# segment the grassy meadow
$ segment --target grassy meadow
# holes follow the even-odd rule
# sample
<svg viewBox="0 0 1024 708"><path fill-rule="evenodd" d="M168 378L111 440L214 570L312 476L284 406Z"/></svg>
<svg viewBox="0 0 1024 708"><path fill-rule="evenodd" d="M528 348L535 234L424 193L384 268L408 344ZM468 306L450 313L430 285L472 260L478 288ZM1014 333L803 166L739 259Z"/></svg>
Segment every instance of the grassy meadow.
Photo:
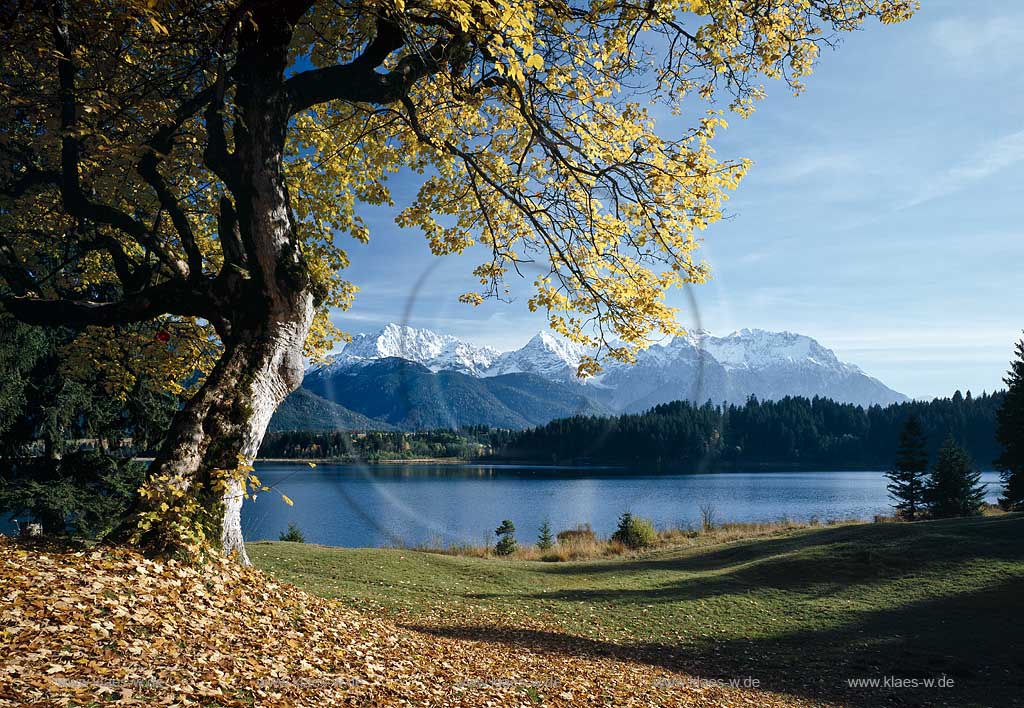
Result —
<svg viewBox="0 0 1024 708"><path fill-rule="evenodd" d="M713 536L632 556L558 563L459 556L398 549L350 549L265 541L248 546L255 564L276 577L315 594L391 618L400 625L425 634L495 645L527 646L547 653L553 663L561 656L607 656L671 670L685 679L757 680L764 689L846 705L997 706L1024 705L1024 513L910 523L847 524L820 528L774 528L753 537ZM879 681L878 687L851 687L849 680Z"/></svg>

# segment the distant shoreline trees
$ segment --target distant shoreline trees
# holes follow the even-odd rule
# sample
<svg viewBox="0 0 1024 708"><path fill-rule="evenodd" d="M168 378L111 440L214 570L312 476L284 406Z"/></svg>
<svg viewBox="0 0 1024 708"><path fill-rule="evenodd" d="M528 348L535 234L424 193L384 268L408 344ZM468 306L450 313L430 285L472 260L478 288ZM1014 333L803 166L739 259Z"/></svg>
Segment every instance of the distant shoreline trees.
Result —
<svg viewBox="0 0 1024 708"><path fill-rule="evenodd" d="M269 434L259 452L260 458L366 460L433 458L534 463L642 465L649 468L705 470L747 468L778 469L889 469L905 419L913 413L929 441L927 452L933 458L945 436L951 434L983 465L999 456L1000 449L995 439L996 415L1006 393L968 395L864 408L823 398L788 397L778 401L762 401L752 398L742 405L695 404L683 401L659 405L643 413L614 416L580 416L555 420L537 428L514 430L474 426L457 430L344 432L340 431L294 431Z"/></svg>
<svg viewBox="0 0 1024 708"><path fill-rule="evenodd" d="M951 433L978 461L993 461L1000 452L994 436L996 415L1006 394L1001 392L976 396L956 393L953 397L864 408L823 398L788 397L775 401L761 401L753 397L743 404L695 404L684 400L660 405L643 413L604 417L582 416L556 420L537 428L509 432L505 440L494 443L494 458L550 463L639 464L702 470L759 467L838 469L888 469L906 417L914 414L929 442L927 453L934 457L942 440Z"/></svg>

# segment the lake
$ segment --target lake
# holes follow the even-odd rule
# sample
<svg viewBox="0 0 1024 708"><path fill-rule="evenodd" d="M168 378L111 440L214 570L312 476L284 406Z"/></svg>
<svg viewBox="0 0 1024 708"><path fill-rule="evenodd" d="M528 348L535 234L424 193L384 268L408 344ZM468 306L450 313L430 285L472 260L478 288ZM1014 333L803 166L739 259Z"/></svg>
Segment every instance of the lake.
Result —
<svg viewBox="0 0 1024 708"><path fill-rule="evenodd" d="M719 521L773 521L784 517L796 520L863 519L892 512L882 471L733 472L706 474L657 474L609 468L565 468L504 465L357 464L308 466L301 464L257 463L256 472L263 483L273 489L245 503L241 517L246 540L274 539L294 521L310 543L354 547L427 544L434 545L494 543L493 530L506 518L514 521L520 542L533 543L538 526L547 518L555 531L589 522L600 536L612 533L623 510L652 519L657 526L699 525L701 504L712 503ZM982 478L988 485L988 501L995 502L1000 492L998 472L985 472ZM282 494L294 501L293 507L283 502Z"/></svg>

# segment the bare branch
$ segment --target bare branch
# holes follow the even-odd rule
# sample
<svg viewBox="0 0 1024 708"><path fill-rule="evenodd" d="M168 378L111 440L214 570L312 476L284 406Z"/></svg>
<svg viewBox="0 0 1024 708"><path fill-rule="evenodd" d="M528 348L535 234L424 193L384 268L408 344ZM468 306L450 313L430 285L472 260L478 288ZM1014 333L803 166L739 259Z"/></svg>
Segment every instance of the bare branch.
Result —
<svg viewBox="0 0 1024 708"><path fill-rule="evenodd" d="M384 73L375 71L390 54L405 46L405 40L400 28L392 22L383 19L378 23L376 36L359 57L346 64L309 70L297 74L285 82L284 89L289 98L292 115L321 103L336 100L387 105L401 100L416 81L442 70L459 42L451 39L436 41L427 51L411 53L401 59L391 71Z"/></svg>
<svg viewBox="0 0 1024 708"><path fill-rule="evenodd" d="M60 184L60 174L53 170L28 169L17 179L0 189L0 196L15 200L38 187L49 185Z"/></svg>
<svg viewBox="0 0 1024 708"><path fill-rule="evenodd" d="M202 255L187 217L157 167L159 160L156 153L151 151L140 160L137 167L139 173L154 190L163 208L170 216L172 222L178 234L186 254L188 265L188 274L190 278L196 279L202 277Z"/></svg>
<svg viewBox="0 0 1024 708"><path fill-rule="evenodd" d="M219 60L217 77L214 87L214 94L207 105L204 115L207 134L207 140L203 155L204 163L212 171L232 190L237 189L237 161L234 155L229 152L222 109L226 85L226 80L223 62Z"/></svg>
<svg viewBox="0 0 1024 708"><path fill-rule="evenodd" d="M117 302L104 303L85 300L57 299L46 299L24 296L9 297L2 300L4 308L20 320L28 324L47 326L70 325L90 325L108 327L144 321L165 314L213 319L215 315L211 307L211 301L206 292L185 285L178 281L169 281L145 289L134 295Z"/></svg>
<svg viewBox="0 0 1024 708"><path fill-rule="evenodd" d="M59 185L65 209L75 217L109 225L123 232L159 254L162 261L181 277L187 276L187 271L174 259L170 258L150 235L145 224L126 213L108 205L91 201L86 196L81 188L79 172L80 150L78 139L74 134L77 117L77 101L75 91L75 69L71 59L73 52L68 25L66 0L58 0L54 5L53 34L59 57L58 62L59 95L61 106L61 126L63 133L61 144L61 169Z"/></svg>
<svg viewBox="0 0 1024 708"><path fill-rule="evenodd" d="M0 234L0 255L4 257L0 261L0 271L6 284L14 290L17 295L25 295L30 293L41 296L42 291L32 274L23 264L16 251L6 237Z"/></svg>
<svg viewBox="0 0 1024 708"><path fill-rule="evenodd" d="M220 206L218 218L218 235L224 257L224 264L225 268L230 266L245 267L247 258L238 229L238 218L231 200L226 196L222 196L220 200Z"/></svg>

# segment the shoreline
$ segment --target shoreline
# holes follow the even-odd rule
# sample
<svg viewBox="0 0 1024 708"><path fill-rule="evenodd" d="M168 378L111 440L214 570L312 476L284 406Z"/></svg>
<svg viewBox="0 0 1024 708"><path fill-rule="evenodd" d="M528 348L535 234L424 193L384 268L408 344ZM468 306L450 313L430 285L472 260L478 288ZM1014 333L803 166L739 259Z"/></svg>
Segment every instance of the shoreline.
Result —
<svg viewBox="0 0 1024 708"><path fill-rule="evenodd" d="M458 458L415 458L375 459L371 460L348 457L324 458L272 458L257 458L254 463L290 464L288 463L305 464L391 464L395 463L422 464L481 464L476 460L470 460Z"/></svg>
<svg viewBox="0 0 1024 708"><path fill-rule="evenodd" d="M316 458L302 458L260 457L253 463L311 465L346 465L359 464L374 465L397 464L456 466L461 465L476 465L500 467L519 467L539 469L569 469L603 471L626 471L632 474L656 475L820 472L887 472L883 465L845 465L833 466L821 464L781 463L754 463L742 465L726 465L712 466L705 469L691 469L681 470L677 467L641 461L630 463L615 462L599 463L595 462L583 463L568 461L545 461L480 458L383 458L367 460L348 457ZM131 457L133 461L145 463L153 462L154 457ZM984 473L996 472L991 469L979 468Z"/></svg>
<svg viewBox="0 0 1024 708"><path fill-rule="evenodd" d="M642 474L725 474L755 472L873 472L886 471L881 465L836 465L789 463L755 463L740 465L720 465L703 468L699 465L669 465L643 461L627 462L616 461L602 462L575 462L570 460L542 461L524 459L464 458L383 458L370 460L347 457L335 458L264 458L256 458L255 463L284 464L427 464L450 465L478 465L502 467L516 467L593 470L623 470L635 473L642 469Z"/></svg>
<svg viewBox="0 0 1024 708"><path fill-rule="evenodd" d="M322 465L337 464L392 464L396 463L423 464L487 464L487 461L457 458L412 458L376 459L370 460L347 457L323 458L279 458L271 457L267 458L259 457L253 463L290 464ZM156 458L150 457L133 457L132 461L150 463Z"/></svg>

